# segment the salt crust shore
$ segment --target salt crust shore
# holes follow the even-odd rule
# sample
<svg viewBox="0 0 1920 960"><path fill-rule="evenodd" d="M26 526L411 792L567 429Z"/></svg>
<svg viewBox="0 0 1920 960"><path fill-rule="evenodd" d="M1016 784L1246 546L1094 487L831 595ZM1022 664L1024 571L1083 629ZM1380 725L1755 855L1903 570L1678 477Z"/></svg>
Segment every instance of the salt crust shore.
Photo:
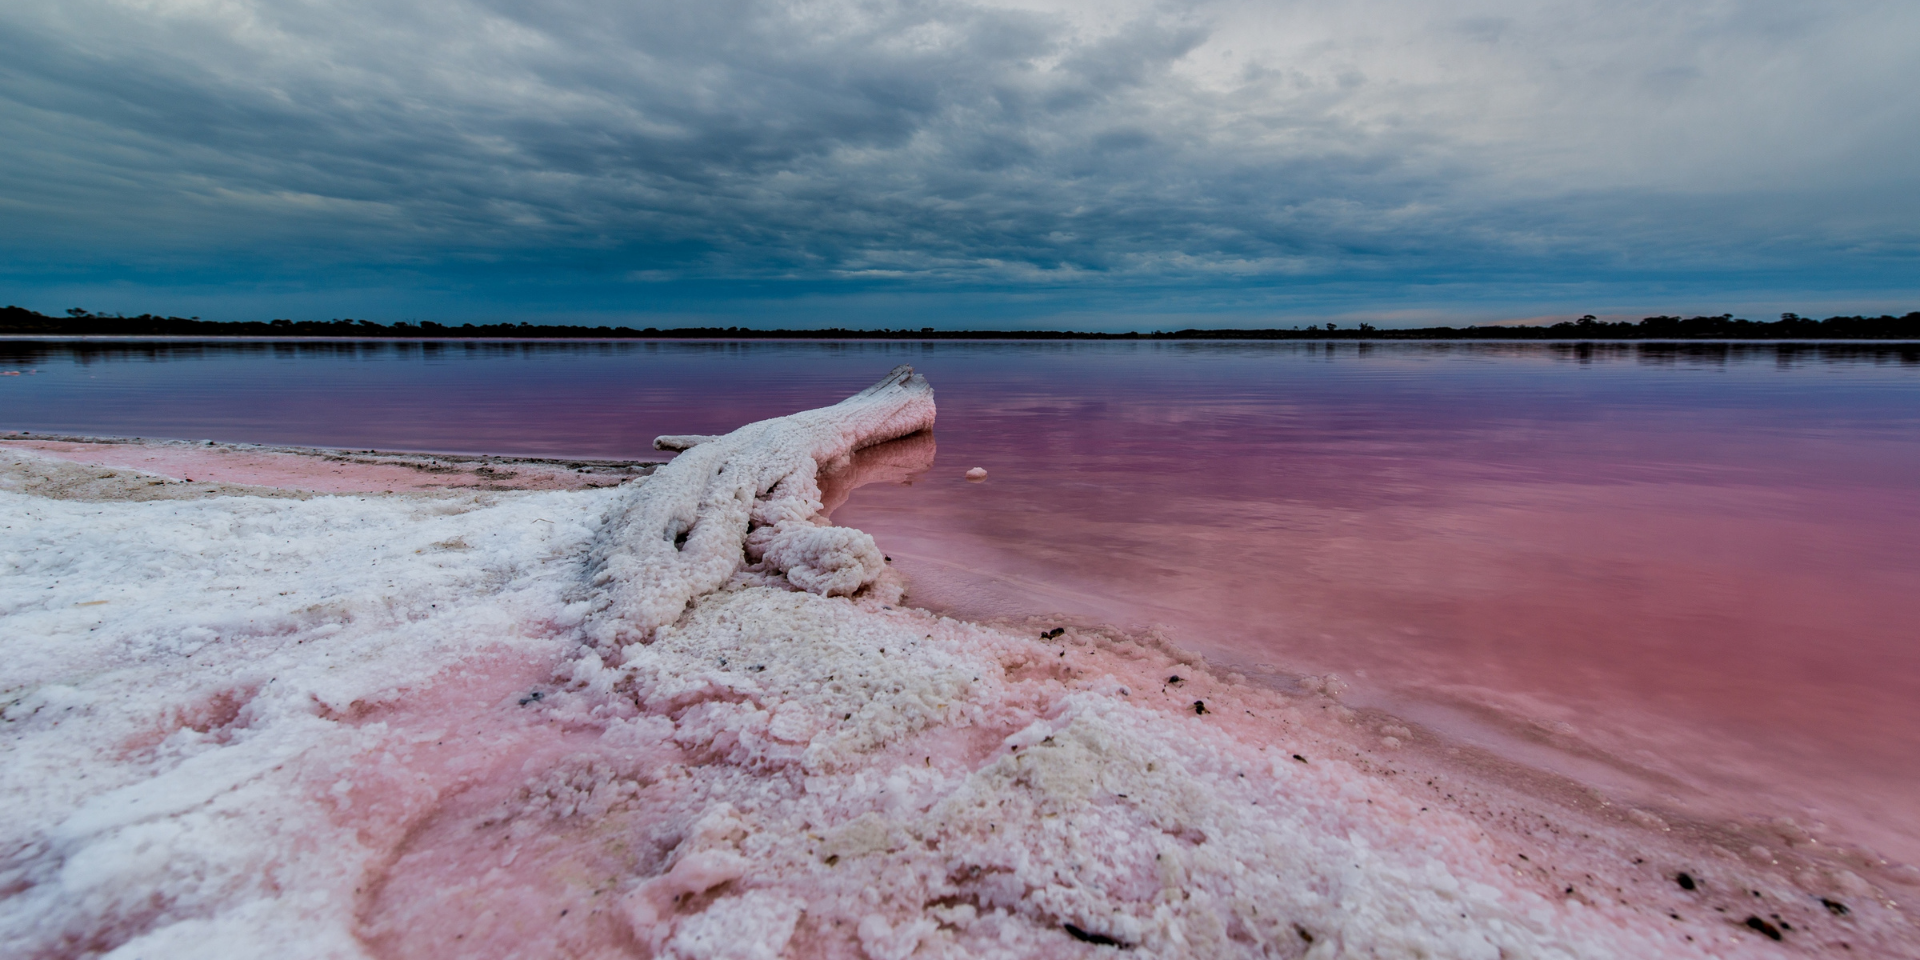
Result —
<svg viewBox="0 0 1920 960"><path fill-rule="evenodd" d="M386 493L446 490L571 490L615 485L650 472L657 464L593 460L571 460L300 448L205 441L109 439L0 433L5 449L49 454L55 460L150 473L149 488L181 483L198 484L184 489L202 495L292 496L333 493ZM115 488L115 499L173 499L183 495L179 489L151 490ZM61 482L87 482L94 477L63 475Z"/></svg>
<svg viewBox="0 0 1920 960"><path fill-rule="evenodd" d="M0 689L6 752L0 767L0 955L11 957L1095 957L1619 957L1916 956L1919 938L1895 894L1909 892L1869 854L1825 850L1799 826L1780 822L1757 855L1753 834L1667 823L1542 778L1471 776L1422 730L1341 706L1338 684L1307 678L1295 694L1245 682L1153 639L1082 623L973 625L900 605L903 584L863 533L824 525L823 502L898 467L934 416L926 382L899 371L849 403L711 438L671 438L691 450L652 476L601 489L451 490L355 496L209 482L74 462L88 451L0 442Z"/></svg>

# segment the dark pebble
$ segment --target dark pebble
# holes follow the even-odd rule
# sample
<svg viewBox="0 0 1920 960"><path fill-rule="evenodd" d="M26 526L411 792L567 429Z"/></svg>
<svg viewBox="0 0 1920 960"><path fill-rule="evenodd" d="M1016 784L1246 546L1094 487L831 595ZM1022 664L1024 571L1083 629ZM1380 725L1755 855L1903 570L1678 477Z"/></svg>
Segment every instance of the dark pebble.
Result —
<svg viewBox="0 0 1920 960"><path fill-rule="evenodd" d="M1197 699L1193 704L1194 712L1199 715L1203 715L1207 713L1207 709L1203 701Z"/></svg>
<svg viewBox="0 0 1920 960"><path fill-rule="evenodd" d="M1745 921L1746 926L1767 936L1771 939L1777 941L1782 940L1782 935L1779 929L1767 921L1757 916L1749 916Z"/></svg>
<svg viewBox="0 0 1920 960"><path fill-rule="evenodd" d="M1693 877L1689 873L1681 872L1676 875L1675 882L1683 889L1690 891L1696 889L1696 883Z"/></svg>
<svg viewBox="0 0 1920 960"><path fill-rule="evenodd" d="M1831 913L1838 916L1844 916L1850 913L1849 909L1844 903L1827 898L1821 897L1820 901L1825 908Z"/></svg>
<svg viewBox="0 0 1920 960"><path fill-rule="evenodd" d="M1123 949L1129 949L1131 945L1104 934L1090 932L1070 923L1063 923L1062 927L1071 936L1080 941L1098 945L1114 946Z"/></svg>

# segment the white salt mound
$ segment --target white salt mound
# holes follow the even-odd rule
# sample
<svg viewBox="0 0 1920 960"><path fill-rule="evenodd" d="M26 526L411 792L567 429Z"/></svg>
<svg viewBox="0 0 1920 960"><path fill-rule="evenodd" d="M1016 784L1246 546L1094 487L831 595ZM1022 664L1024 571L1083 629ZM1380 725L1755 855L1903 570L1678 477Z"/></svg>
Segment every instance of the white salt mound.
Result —
<svg viewBox="0 0 1920 960"><path fill-rule="evenodd" d="M662 438L688 451L653 476L607 491L82 503L0 490L0 670L6 737L0 775L10 811L0 826L0 939L7 957L873 957L1163 956L1168 957L1766 957L1827 950L1839 935L1808 931L1822 907L1779 887L1704 892L1684 893L1651 864L1643 871L1661 894L1566 879L1516 855L1537 825L1500 835L1427 783L1339 747L1315 725L1332 700L1239 690L1152 647L1076 629L1040 639L897 607L901 586L866 533L825 525L819 483L857 448L925 429L935 413L927 382L904 367L848 402L711 437ZM1859 945L1911 942L1883 903L1861 894L1847 920ZM1710 906L1759 899L1798 925L1779 942Z"/></svg>
<svg viewBox="0 0 1920 960"><path fill-rule="evenodd" d="M656 628L677 618L691 600L720 586L742 566L742 554L774 573L794 572L796 585L830 594L850 594L877 578L885 565L870 537L851 531L827 534L817 476L820 468L844 463L856 449L929 429L935 420L932 391L925 379L903 365L868 389L834 406L752 424L721 437L662 437L656 446L687 451L658 470L650 482L633 488L611 512L592 552L591 589L584 593L595 614L590 634L601 644L647 637Z"/></svg>

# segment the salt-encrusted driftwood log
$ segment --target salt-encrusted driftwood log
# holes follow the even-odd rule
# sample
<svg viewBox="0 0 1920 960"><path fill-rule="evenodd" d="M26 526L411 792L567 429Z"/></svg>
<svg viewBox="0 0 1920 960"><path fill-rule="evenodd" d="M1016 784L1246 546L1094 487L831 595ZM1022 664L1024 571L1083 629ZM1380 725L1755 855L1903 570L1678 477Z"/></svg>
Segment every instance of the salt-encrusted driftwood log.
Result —
<svg viewBox="0 0 1920 960"><path fill-rule="evenodd" d="M678 618L692 600L719 587L748 563L782 574L795 586L822 595L850 595L877 580L885 569L885 560L869 535L854 529L829 526L823 516L818 472L845 460L855 450L931 428L936 414L929 382L904 364L870 387L837 404L747 425L721 437L675 436L658 438L656 447L685 451L639 485L611 511L593 561L596 605L588 632L601 644L618 644L649 638L657 628Z"/></svg>

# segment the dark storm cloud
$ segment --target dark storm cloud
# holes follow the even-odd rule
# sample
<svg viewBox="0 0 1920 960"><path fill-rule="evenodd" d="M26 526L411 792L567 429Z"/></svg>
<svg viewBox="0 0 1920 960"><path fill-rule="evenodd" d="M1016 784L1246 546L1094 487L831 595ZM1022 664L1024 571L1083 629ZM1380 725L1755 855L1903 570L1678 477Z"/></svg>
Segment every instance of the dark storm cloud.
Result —
<svg viewBox="0 0 1920 960"><path fill-rule="evenodd" d="M1915 106L1885 94L1917 73L1905 45L1917 19L1900 5L1729 4L1706 10L1656 4L1482 4L1447 10L1412 2L1085 5L447 0L22 2L0 13L0 194L16 269L185 271L210 283L270 274L312 284L356 272L432 284L452 275L592 276L641 284L687 278L1049 286L1273 283L1295 278L1426 280L1542 273L1565 279L1647 270L1779 270L1813 255L1913 264Z"/></svg>

